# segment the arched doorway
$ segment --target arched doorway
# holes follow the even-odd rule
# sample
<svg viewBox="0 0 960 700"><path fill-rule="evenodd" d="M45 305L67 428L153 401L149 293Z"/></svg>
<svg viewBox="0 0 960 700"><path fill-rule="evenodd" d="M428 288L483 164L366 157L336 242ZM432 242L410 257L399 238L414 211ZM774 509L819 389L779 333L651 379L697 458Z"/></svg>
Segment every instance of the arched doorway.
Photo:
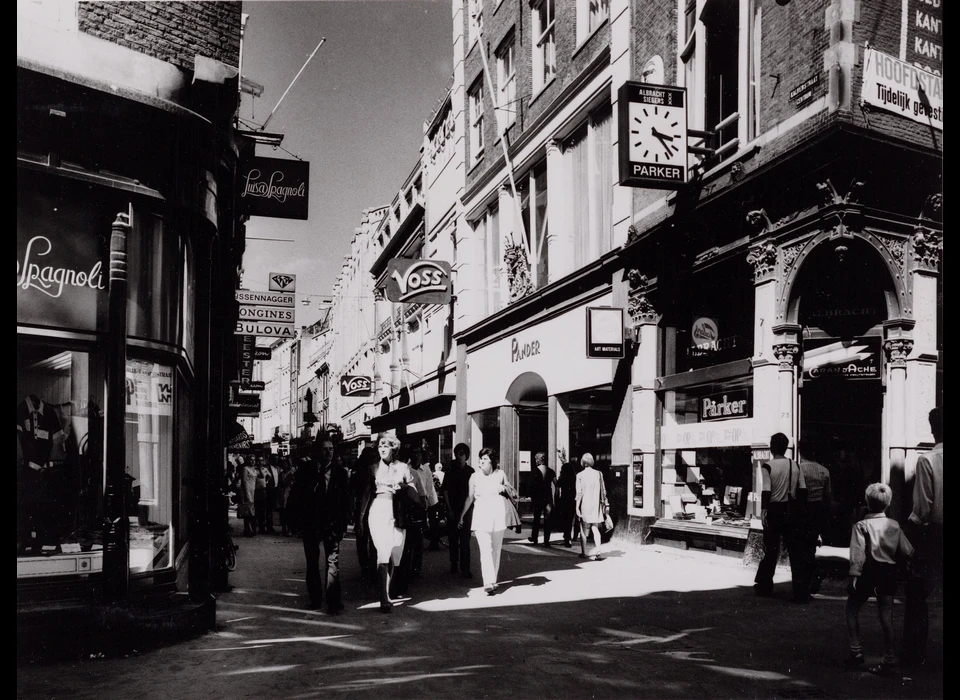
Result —
<svg viewBox="0 0 960 700"><path fill-rule="evenodd" d="M506 401L513 406L516 412L517 430L517 448L518 488L522 498L528 497L530 473L534 462L534 458L537 452L547 452L548 442L548 390L545 382L541 376L534 372L524 372L516 377L509 387L505 397Z"/></svg>
<svg viewBox="0 0 960 700"><path fill-rule="evenodd" d="M833 523L826 544L844 547L849 541L850 527L856 518L867 484L881 480L883 453L884 364L883 359L883 324L890 316L889 303L896 297L891 276L881 257L870 244L859 238L840 238L821 242L805 257L792 291L791 306L801 330L801 359L798 383L800 416L799 437L803 454L823 464L831 473L834 500Z"/></svg>

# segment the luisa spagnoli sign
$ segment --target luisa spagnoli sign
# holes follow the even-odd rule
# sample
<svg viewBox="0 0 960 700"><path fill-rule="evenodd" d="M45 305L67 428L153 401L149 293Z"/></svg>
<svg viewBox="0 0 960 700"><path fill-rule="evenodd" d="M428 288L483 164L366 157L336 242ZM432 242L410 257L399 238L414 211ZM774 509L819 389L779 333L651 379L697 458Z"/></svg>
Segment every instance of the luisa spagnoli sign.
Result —
<svg viewBox="0 0 960 700"><path fill-rule="evenodd" d="M252 216L260 216L304 220L308 219L309 179L309 162L296 160L269 158L253 156L242 164L238 171L238 206L242 213Z"/></svg>

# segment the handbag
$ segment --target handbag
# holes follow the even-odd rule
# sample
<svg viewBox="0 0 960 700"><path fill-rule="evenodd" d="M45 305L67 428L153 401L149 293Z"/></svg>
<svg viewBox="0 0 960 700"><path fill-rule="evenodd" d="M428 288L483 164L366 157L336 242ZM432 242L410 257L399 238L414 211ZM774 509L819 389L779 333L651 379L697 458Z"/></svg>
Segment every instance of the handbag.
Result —
<svg viewBox="0 0 960 700"><path fill-rule="evenodd" d="M252 503L240 503L237 507L237 515L238 519L242 519L250 517L254 517L254 507Z"/></svg>
<svg viewBox="0 0 960 700"><path fill-rule="evenodd" d="M413 526L422 526L426 519L426 510L420 502L416 489L409 483L401 486L393 496L392 501L395 526L400 529L406 529Z"/></svg>

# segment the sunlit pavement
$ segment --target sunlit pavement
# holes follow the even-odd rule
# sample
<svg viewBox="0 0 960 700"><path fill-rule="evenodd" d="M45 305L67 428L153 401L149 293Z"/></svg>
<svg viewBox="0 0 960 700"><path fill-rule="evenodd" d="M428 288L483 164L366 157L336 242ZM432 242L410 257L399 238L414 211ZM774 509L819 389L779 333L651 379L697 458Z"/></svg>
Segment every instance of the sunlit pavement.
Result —
<svg viewBox="0 0 960 700"><path fill-rule="evenodd" d="M920 670L902 670L902 678L888 679L841 667L846 651L843 582L828 580L814 602L803 606L789 602L789 572L778 571L775 598L756 598L752 591L753 569L734 559L703 552L609 544L603 561L580 559L578 546L545 548L527 543L528 527L521 535L507 534L500 570L500 589L490 597L483 592L475 543L472 581L449 575L448 551L425 552L423 577L412 581L407 596L389 615L379 612L373 586L360 579L353 539L345 540L341 555L346 612L334 617L307 608L301 541L277 536L237 537L239 568L230 577L235 589L218 597L218 630L189 641L120 658L100 658L18 668L19 698L393 698L942 698L942 602L938 596L932 607L931 638L935 658ZM863 608L861 623L868 663L879 662L881 641L874 603ZM899 633L902 604L894 612Z"/></svg>

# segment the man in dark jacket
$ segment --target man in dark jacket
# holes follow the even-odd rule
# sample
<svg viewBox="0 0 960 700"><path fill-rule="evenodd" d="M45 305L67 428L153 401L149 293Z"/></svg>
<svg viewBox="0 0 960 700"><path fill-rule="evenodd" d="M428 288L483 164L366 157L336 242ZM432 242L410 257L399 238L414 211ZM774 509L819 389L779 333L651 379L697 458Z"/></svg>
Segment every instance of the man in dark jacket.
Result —
<svg viewBox="0 0 960 700"><path fill-rule="evenodd" d="M571 456L571 460L564 463L561 468L557 483L557 490L556 505L559 515L557 519L563 538L564 547L571 547L573 538L577 536L577 524L575 519L576 477L580 467L578 461Z"/></svg>
<svg viewBox="0 0 960 700"><path fill-rule="evenodd" d="M328 614L337 615L343 610L339 577L339 547L347 528L350 497L348 474L341 464L333 459L335 446L329 438L320 438L314 444L309 458L301 462L288 504L295 523L301 528L306 563L306 580L312 608L324 606ZM324 586L319 563L320 544L322 543L326 560L326 581Z"/></svg>
<svg viewBox="0 0 960 700"><path fill-rule="evenodd" d="M532 533L529 541L536 544L538 540L541 522L543 520L544 537L543 546L550 546L551 526L551 516L554 504L556 481L556 474L547 464L546 454L538 451L535 456L535 465L531 472L530 490L533 513L533 520Z"/></svg>

